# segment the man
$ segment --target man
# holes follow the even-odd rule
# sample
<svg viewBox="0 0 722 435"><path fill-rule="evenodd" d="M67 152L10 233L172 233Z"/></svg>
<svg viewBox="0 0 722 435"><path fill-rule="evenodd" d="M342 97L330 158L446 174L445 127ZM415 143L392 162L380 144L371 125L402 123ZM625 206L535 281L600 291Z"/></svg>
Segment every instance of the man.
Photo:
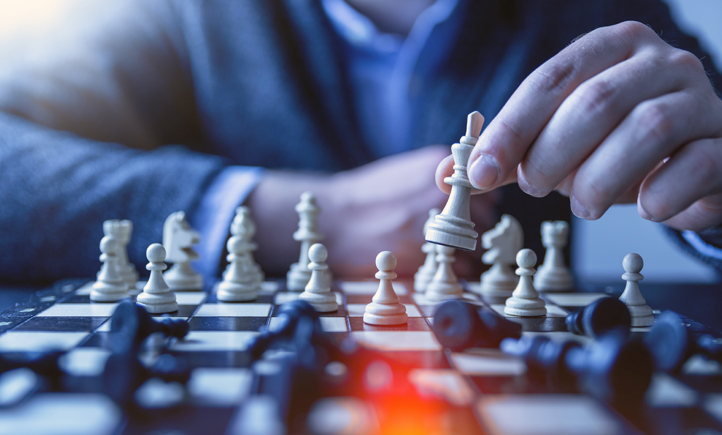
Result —
<svg viewBox="0 0 722 435"><path fill-rule="evenodd" d="M693 164L700 152L715 155L714 138L719 137L719 103L697 58L712 67L693 39L680 33L659 1L536 2L532 1L410 0L406 2L281 0L274 1L140 2L64 1L54 14L59 26L41 27L37 33L25 23L0 52L5 71L0 77L0 168L4 177L0 220L4 229L0 277L23 281L92 275L98 267L96 247L103 219L128 218L135 223L130 259L141 265L146 245L159 241L162 222L172 212L184 209L203 236L201 269L207 275L216 275L234 208L241 203L249 204L258 223L259 260L269 271L282 274L299 249L290 236L297 222L293 207L302 191L315 191L324 210L321 223L330 252L329 262L339 277L371 273L375 253L388 248L404 259L397 271L408 274L420 264L421 227L428 209L444 202L430 175L449 149L426 145L451 143L463 133L466 114L479 109L490 121L473 155L469 173L477 186L489 190L517 179L525 192L541 197L555 188L573 196L572 209L582 217L596 218L613 202L636 199L634 189L644 175L652 173L641 189L643 211L659 221L679 214L685 203L717 192L702 189L695 176L715 177L714 170L688 172L668 208L660 207L656 189L667 189L669 177ZM522 220L535 248L540 220L568 217L568 203L559 196L537 201L509 187L497 196L486 195L474 205L480 230L494 222L494 212L510 212ZM715 217L675 219L679 229L695 230L718 223ZM657 171L652 170L675 150L683 150ZM695 55L667 46L655 32ZM448 161L440 166L439 175L449 170ZM587 34L564 49L575 36ZM704 209L715 202L705 198Z"/></svg>

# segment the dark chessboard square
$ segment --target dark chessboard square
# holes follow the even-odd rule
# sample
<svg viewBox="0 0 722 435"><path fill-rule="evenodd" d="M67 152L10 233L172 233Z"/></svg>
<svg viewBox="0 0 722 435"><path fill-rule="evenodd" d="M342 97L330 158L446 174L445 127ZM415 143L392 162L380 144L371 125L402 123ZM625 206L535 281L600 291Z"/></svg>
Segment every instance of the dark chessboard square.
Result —
<svg viewBox="0 0 722 435"><path fill-rule="evenodd" d="M416 368L437 369L450 369L451 367L444 353L439 351L394 351L384 352L384 356L393 361L397 361L410 367Z"/></svg>
<svg viewBox="0 0 722 435"><path fill-rule="evenodd" d="M245 351L226 351L228 350L212 351L184 352L170 350L170 354L180 358L192 368L206 367L215 368L237 368L250 367L252 361L249 353Z"/></svg>
<svg viewBox="0 0 722 435"><path fill-rule="evenodd" d="M195 317L190 320L189 324L191 330L205 330L228 331L258 331L268 324L268 317Z"/></svg>
<svg viewBox="0 0 722 435"><path fill-rule="evenodd" d="M575 393L576 391L570 386L563 387L546 381L539 381L527 375L514 376L469 375L469 377L477 387L481 393L486 395L493 394L546 394L555 393L562 394Z"/></svg>
<svg viewBox="0 0 722 435"><path fill-rule="evenodd" d="M89 304L91 303L89 295L74 295L70 297L60 301L59 304L66 304L70 303L75 304Z"/></svg>
<svg viewBox="0 0 722 435"><path fill-rule="evenodd" d="M353 295L348 295L346 296L347 302L347 304L368 304L372 302L373 295L355 294Z"/></svg>
<svg viewBox="0 0 722 435"><path fill-rule="evenodd" d="M264 294L259 294L256 299L248 301L240 302L232 302L235 303L241 304L246 303L254 303L273 304L274 295ZM222 303L228 303L226 302L222 302L218 300L215 292L212 292L208 297L208 299L204 302L205 304Z"/></svg>
<svg viewBox="0 0 722 435"><path fill-rule="evenodd" d="M15 328L16 331L85 331L89 332L94 330L107 321L106 317L34 317Z"/></svg>
<svg viewBox="0 0 722 435"><path fill-rule="evenodd" d="M505 317L509 320L513 321L522 325L523 331L528 332L566 332L567 330L564 317Z"/></svg>
<svg viewBox="0 0 722 435"><path fill-rule="evenodd" d="M110 348L111 340L115 338L113 333L107 332L95 332L88 337L79 347L95 347Z"/></svg>
<svg viewBox="0 0 722 435"><path fill-rule="evenodd" d="M377 326L364 323L362 317L349 317L351 331L431 331L431 328L424 318L409 318L406 324L399 325Z"/></svg>
<svg viewBox="0 0 722 435"><path fill-rule="evenodd" d="M195 312L199 305L179 305L177 312L167 313L172 317L185 317L187 318L192 316ZM150 314L154 317L161 317L166 314Z"/></svg>

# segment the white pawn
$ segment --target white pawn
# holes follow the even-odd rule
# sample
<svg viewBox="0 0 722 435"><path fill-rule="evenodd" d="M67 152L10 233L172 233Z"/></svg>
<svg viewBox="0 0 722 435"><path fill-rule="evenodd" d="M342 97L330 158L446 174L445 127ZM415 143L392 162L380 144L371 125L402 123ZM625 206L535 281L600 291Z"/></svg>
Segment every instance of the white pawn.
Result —
<svg viewBox="0 0 722 435"><path fill-rule="evenodd" d="M414 277L414 289L418 292L424 292L428 284L433 277L438 267L438 263L436 261L436 244L427 242L422 245L422 250L426 255L425 262L418 270ZM429 211L429 216L423 227L424 236L429 228L428 227L434 220L436 215L440 213L439 208L434 208Z"/></svg>
<svg viewBox="0 0 722 435"><path fill-rule="evenodd" d="M631 327L646 327L654 324L654 317L651 308L646 304L646 300L641 293L638 282L643 279L643 275L640 273L643 267L643 260L641 256L635 253L630 253L623 258L623 266L625 273L621 276L627 282L624 291L619 299L626 304L631 316L632 322Z"/></svg>
<svg viewBox="0 0 722 435"><path fill-rule="evenodd" d="M457 299L462 297L463 290L452 268L452 264L455 260L453 254L455 249L447 246L439 245L436 248L437 253L436 260L438 263L438 268L432 279L427 286L426 291L426 298L430 301L437 302L449 299Z"/></svg>
<svg viewBox="0 0 722 435"><path fill-rule="evenodd" d="M316 243L310 247L308 254L310 261L308 268L312 273L309 281L299 299L306 301L318 312L324 313L336 311L338 307L335 294L331 292L331 287L326 272L328 268L326 262L328 254L326 247L320 243Z"/></svg>
<svg viewBox="0 0 722 435"><path fill-rule="evenodd" d="M519 267L515 272L520 277L519 282L511 297L507 299L504 311L505 314L523 317L533 317L546 315L545 301L539 297L539 294L533 284L533 276L536 272L534 266L537 260L536 254L531 249L522 249L517 255L517 263Z"/></svg>
<svg viewBox="0 0 722 435"><path fill-rule="evenodd" d="M365 313L363 319L365 323L373 325L397 325L407 323L408 317L405 306L399 302L399 299L393 288L392 281L398 276L394 271L397 261L394 255L388 251L383 251L376 256L376 265L379 271L374 276L380 280L378 290L372 299L372 303L368 304L365 309Z"/></svg>
<svg viewBox="0 0 722 435"><path fill-rule="evenodd" d="M236 209L236 214L231 225L231 236L241 236L246 241L250 243L251 247L247 253L249 259L249 263L255 275L256 279L259 283L263 283L265 279L265 275L260 266L254 259L253 251L257 250L257 245L252 241L256 233L256 225L251 216L249 207L241 206Z"/></svg>
<svg viewBox="0 0 722 435"><path fill-rule="evenodd" d="M541 230L543 244L546 249L545 257L543 263L538 269L534 281L535 286L538 291L570 291L573 287L573 280L572 275L568 267L564 263L564 258L563 253L568 241L569 229L569 224L565 221L547 221L542 223Z"/></svg>
<svg viewBox="0 0 722 435"><path fill-rule="evenodd" d="M155 243L149 246L146 252L146 255L149 262L145 268L150 271L150 276L142 292L137 298L137 304L145 308L148 313L155 314L169 313L177 311L178 307L175 294L171 292L163 277L162 271L168 268L164 262L166 255L166 251L162 244Z"/></svg>
<svg viewBox="0 0 722 435"><path fill-rule="evenodd" d="M479 293L484 297L491 300L495 298L504 299L509 298L519 282L519 278L514 272L512 267L515 263L515 257L523 247L523 230L517 219L510 215L505 214L496 226L482 235L482 246L487 250L482 257L482 262L492 267L481 275Z"/></svg>
<svg viewBox="0 0 722 435"><path fill-rule="evenodd" d="M227 248L229 252L227 259L229 263L223 275L223 279L217 288L217 299L224 302L235 302L248 301L256 299L259 291L261 290L261 283L258 281L256 272L252 266L249 254L252 247L250 242L246 241L240 236L232 236L227 243Z"/></svg>
<svg viewBox="0 0 722 435"><path fill-rule="evenodd" d="M301 242L299 262L292 264L287 275L287 289L293 291L303 291L311 278L311 272L308 268L309 260L309 250L311 245L318 242L323 239L323 235L318 231L318 218L321 208L317 205L315 196L310 192L305 192L301 195L300 202L296 205L295 209L299 216L299 228L293 235L294 240ZM330 285L330 275L326 278Z"/></svg>
<svg viewBox="0 0 722 435"><path fill-rule="evenodd" d="M127 283L118 269L117 264L118 258L116 254L120 248L120 243L112 237L104 236L100 243L100 249L101 253L100 260L103 264L97 278L97 281L92 285L92 289L90 295L90 300L98 302L114 302L120 300L129 296Z"/></svg>

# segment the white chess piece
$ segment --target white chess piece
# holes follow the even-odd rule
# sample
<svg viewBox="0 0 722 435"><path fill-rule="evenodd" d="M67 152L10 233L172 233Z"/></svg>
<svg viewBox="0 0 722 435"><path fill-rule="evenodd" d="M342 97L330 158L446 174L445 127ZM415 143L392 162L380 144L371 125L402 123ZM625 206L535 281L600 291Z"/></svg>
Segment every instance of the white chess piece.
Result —
<svg viewBox="0 0 722 435"><path fill-rule="evenodd" d="M426 255L425 262L418 270L414 277L414 289L418 292L424 292L428 284L433 277L438 267L438 263L436 261L436 244L427 242L422 245L422 250ZM436 215L440 213L439 208L434 208L429 211L429 217L424 225L423 231L424 235L427 233L428 227L434 220Z"/></svg>
<svg viewBox="0 0 722 435"><path fill-rule="evenodd" d="M235 302L248 301L256 299L259 291L261 290L261 284L258 280L257 274L252 265L252 263L248 254L252 248L251 243L240 236L231 236L227 243L227 248L229 252L227 259L229 263L224 273L222 282L217 285L217 300L225 302Z"/></svg>
<svg viewBox="0 0 722 435"><path fill-rule="evenodd" d="M142 293L137 296L137 304L145 308L149 313L154 314L169 313L177 311L178 307L175 294L170 289L164 279L162 271L168 267L164 262L166 255L166 251L162 244L155 243L149 246L146 252L146 255L149 262L145 268L150 271L150 276L144 288Z"/></svg>
<svg viewBox="0 0 722 435"><path fill-rule="evenodd" d="M455 260L453 254L455 250L451 247L439 245L436 249L438 253L436 259L438 263L438 268L432 279L427 286L426 291L426 298L430 301L437 302L449 299L457 299L462 297L463 290L452 268L452 264Z"/></svg>
<svg viewBox="0 0 722 435"><path fill-rule="evenodd" d="M90 300L97 302L114 302L120 300L129 296L127 284L117 267L118 258L117 253L120 248L120 244L115 238L108 236L104 236L100 243L100 249L101 253L100 260L103 264L97 278L97 281L92 285L92 289L90 295Z"/></svg>
<svg viewBox="0 0 722 435"><path fill-rule="evenodd" d="M311 271L308 269L309 259L308 253L311 245L318 242L323 239L323 235L318 231L318 216L321 210L317 204L315 196L310 192L304 192L301 196L300 203L296 205L295 209L299 216L299 228L293 235L294 240L301 242L299 262L292 264L287 275L287 289L293 291L303 291L311 278ZM329 277L325 278L330 281Z"/></svg>
<svg viewBox="0 0 722 435"><path fill-rule="evenodd" d="M474 226L470 216L470 196L472 188L468 178L466 165L472 150L477 141L485 118L476 111L468 115L466 133L459 142L451 146L454 162L454 174L450 177L445 178L444 182L452 186L449 198L441 214L436 216L434 222L430 224L426 233L426 240L430 242L471 251L475 250L478 236L477 232L473 230Z"/></svg>
<svg viewBox="0 0 722 435"><path fill-rule="evenodd" d="M265 275L260 266L255 260L253 253L257 248L257 244L252 241L256 233L256 225L251 216L249 207L243 206L239 206L236 210L236 214L231 225L231 236L239 236L249 243L251 248L247 253L249 259L249 263L255 275L256 279L259 283L263 283L265 279Z"/></svg>
<svg viewBox="0 0 722 435"><path fill-rule="evenodd" d="M174 263L173 267L165 274L164 278L171 289L175 291L192 290L201 290L203 287L203 277L191 267L190 262L196 260L199 256L191 247L200 242L200 237L197 231L191 227L186 218L185 212L180 211L172 214L166 219L163 229L163 246L168 251L167 261Z"/></svg>
<svg viewBox="0 0 722 435"><path fill-rule="evenodd" d="M492 267L482 274L480 283L479 292L483 297L505 299L511 296L518 283L519 278L514 272L512 266L516 264L515 258L517 254L523 247L523 230L517 219L510 215L505 214L494 228L482 235L482 246L487 250L482 257L482 262Z"/></svg>
<svg viewBox="0 0 722 435"><path fill-rule="evenodd" d="M306 301L318 312L332 312L338 309L335 293L332 292L325 272L329 268L326 264L328 253L324 245L317 243L310 247L308 252L310 263L308 267L312 273L311 277L299 299Z"/></svg>
<svg viewBox="0 0 722 435"><path fill-rule="evenodd" d="M511 297L506 300L504 312L509 315L524 317L533 317L546 315L545 301L539 297L539 294L533 284L533 276L536 272L534 268L537 260L536 254L531 249L521 249L517 255L517 263L519 267L515 272L520 277L519 282Z"/></svg>
<svg viewBox="0 0 722 435"><path fill-rule="evenodd" d="M542 223L541 227L542 241L546 251L543 264L538 269L534 279L535 288L539 291L568 291L573 289L573 280L572 275L568 267L564 263L564 248L567 246L569 233L569 224L565 221L547 221Z"/></svg>
<svg viewBox="0 0 722 435"><path fill-rule="evenodd" d="M626 304L631 316L632 322L631 327L646 327L654 324L654 317L651 309L647 304L640 290L638 282L643 279L643 275L640 273L643 267L643 260L641 256L635 253L630 253L623 258L623 267L625 272L621 277L627 282L624 291L619 299Z"/></svg>
<svg viewBox="0 0 722 435"><path fill-rule="evenodd" d="M373 298L371 303L366 306L363 319L365 323L373 325L397 325L407 323L408 317L405 306L399 302L399 299L393 287L392 280L398 276L394 271L397 261L394 255L388 251L383 251L376 256L376 265L379 271L374 276L380 280L378 289Z"/></svg>
<svg viewBox="0 0 722 435"><path fill-rule="evenodd" d="M127 249L131 239L133 227L132 222L128 220L121 220L113 219L104 221L103 226L104 235L113 237L119 242L119 248L116 255L117 257L116 265L119 272L126 282L130 291L136 291L136 286L139 276L138 272L133 264L129 262L128 258Z"/></svg>

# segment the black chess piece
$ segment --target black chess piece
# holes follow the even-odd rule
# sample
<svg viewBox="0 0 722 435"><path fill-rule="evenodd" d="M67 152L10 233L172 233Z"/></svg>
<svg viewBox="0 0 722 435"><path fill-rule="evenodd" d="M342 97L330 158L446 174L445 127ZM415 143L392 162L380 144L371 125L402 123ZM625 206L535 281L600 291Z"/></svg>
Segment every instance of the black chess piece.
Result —
<svg viewBox="0 0 722 435"><path fill-rule="evenodd" d="M473 305L469 303L456 300L451 300L443 303L438 306L434 314L433 330L440 344L455 351L460 351L472 347L497 348L504 338L520 338L522 330L521 325L506 319L483 307Z"/></svg>
<svg viewBox="0 0 722 435"><path fill-rule="evenodd" d="M569 332L580 335L586 335L593 338L598 337L613 329L622 328L628 332L631 326L631 316L628 309L624 303L616 298L606 297L597 300L583 308L577 312L569 314L566 318L566 324Z"/></svg>
<svg viewBox="0 0 722 435"><path fill-rule="evenodd" d="M141 306L137 305L130 301L123 301L117 307L111 318L111 332L115 336L110 342L113 351L118 352L124 352L137 347L146 338L153 333L160 332L169 337L183 338L189 333L189 326L187 321L181 319L159 318L154 318Z"/></svg>
<svg viewBox="0 0 722 435"><path fill-rule="evenodd" d="M308 341L307 345L316 340L320 340L324 337L320 323L319 316L315 309L309 304L302 300L295 300L282 305L280 308L278 317L279 321L275 330L271 331L267 330L254 337L249 344L248 349L253 360L258 359L267 349L273 345L277 345L294 344L297 349L301 344L301 337ZM309 334L301 334L301 330Z"/></svg>
<svg viewBox="0 0 722 435"><path fill-rule="evenodd" d="M628 334L621 330L611 330L585 348L573 341L554 341L545 336L525 337L519 340L513 339L504 339L501 344L502 351L523 358L530 369L531 376L547 376L560 381L575 381L579 389L611 403L616 406L637 406L642 403L644 394L650 384L653 367L652 357L646 346L639 341L628 339Z"/></svg>
<svg viewBox="0 0 722 435"><path fill-rule="evenodd" d="M689 331L681 315L671 311L667 311L659 315L654 325L645 338L645 342L652 353L657 369L667 372L678 370L691 355L700 354L709 359L722 362L722 345L712 336L707 334L696 336Z"/></svg>

